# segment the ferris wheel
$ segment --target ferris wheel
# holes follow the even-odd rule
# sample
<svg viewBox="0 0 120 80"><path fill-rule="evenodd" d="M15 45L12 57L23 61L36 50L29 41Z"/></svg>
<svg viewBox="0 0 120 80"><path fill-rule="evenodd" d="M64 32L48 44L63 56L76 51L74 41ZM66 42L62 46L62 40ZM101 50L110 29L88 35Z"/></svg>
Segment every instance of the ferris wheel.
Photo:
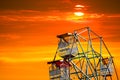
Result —
<svg viewBox="0 0 120 80"><path fill-rule="evenodd" d="M88 27L84 27L86 28L83 28L76 30L72 33L67 33L59 35L57 37L59 40L58 47L55 54L54 59L53 61L48 62L49 66L49 70L50 80L119 80L116 69L114 64L113 57L109 51L104 41L103 42L103 38L94 32Z"/></svg>

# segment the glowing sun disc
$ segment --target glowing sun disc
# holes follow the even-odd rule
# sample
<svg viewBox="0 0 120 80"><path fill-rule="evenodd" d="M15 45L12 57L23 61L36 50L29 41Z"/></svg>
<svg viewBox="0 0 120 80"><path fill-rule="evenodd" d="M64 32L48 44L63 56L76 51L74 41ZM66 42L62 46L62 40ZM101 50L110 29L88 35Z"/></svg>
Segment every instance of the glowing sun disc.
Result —
<svg viewBox="0 0 120 80"><path fill-rule="evenodd" d="M84 8L86 6L80 5L75 5L76 8Z"/></svg>
<svg viewBox="0 0 120 80"><path fill-rule="evenodd" d="M74 15L79 16L83 16L85 14L82 12L74 12Z"/></svg>

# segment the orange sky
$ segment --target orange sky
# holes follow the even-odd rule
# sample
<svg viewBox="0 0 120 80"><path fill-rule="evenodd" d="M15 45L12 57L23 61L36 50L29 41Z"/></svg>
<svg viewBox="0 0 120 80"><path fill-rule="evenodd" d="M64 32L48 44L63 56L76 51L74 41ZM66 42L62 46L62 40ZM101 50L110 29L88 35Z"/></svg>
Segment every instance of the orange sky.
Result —
<svg viewBox="0 0 120 80"><path fill-rule="evenodd" d="M72 32L73 30L89 26L93 31L97 33L103 37L110 51L115 58L115 61L118 72L120 72L118 59L120 58L119 54L120 50L120 26L119 28L120 22L120 18L119 1L115 0L110 0L108 5L108 2L103 0L98 2L94 0L89 1L89 0L85 2L85 1L81 0L81 2L78 0L51 0L53 1L45 0L26 0L22 1L12 0L11 2L8 0L3 0L5 1L0 1L0 5L3 7L0 7L0 60L0 80L47 80L49 79L48 74L48 68L47 61L52 60L56 49L57 47L58 40L56 37L56 35L68 32ZM84 14L84 16L78 16L74 15L75 9L74 11L74 7L76 4L80 4L85 5L86 9L82 11Z"/></svg>

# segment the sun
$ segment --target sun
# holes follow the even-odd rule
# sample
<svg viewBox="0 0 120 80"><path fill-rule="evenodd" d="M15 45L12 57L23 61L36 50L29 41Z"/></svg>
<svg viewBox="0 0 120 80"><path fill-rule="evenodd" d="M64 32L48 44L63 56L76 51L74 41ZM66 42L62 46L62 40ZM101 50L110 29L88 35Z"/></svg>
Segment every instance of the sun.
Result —
<svg viewBox="0 0 120 80"><path fill-rule="evenodd" d="M84 13L82 12L74 12L74 15L77 16L84 16Z"/></svg>
<svg viewBox="0 0 120 80"><path fill-rule="evenodd" d="M77 4L77 5L74 6L74 11L75 9L74 14L76 16L83 16L84 15L83 11L85 7L85 6Z"/></svg>

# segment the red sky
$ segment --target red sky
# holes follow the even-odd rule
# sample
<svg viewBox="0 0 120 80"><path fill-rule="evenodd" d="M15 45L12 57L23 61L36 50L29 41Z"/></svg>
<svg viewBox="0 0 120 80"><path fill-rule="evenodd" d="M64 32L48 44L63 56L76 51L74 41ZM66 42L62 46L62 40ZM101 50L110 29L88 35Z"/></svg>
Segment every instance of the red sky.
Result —
<svg viewBox="0 0 120 80"><path fill-rule="evenodd" d="M54 54L57 47L58 40L55 36L62 33L70 32L74 31L73 30L89 26L92 30L102 36L107 44L111 52L115 57L115 63L118 63L120 48L120 31L120 26L119 28L120 22L120 9L119 0L111 0L107 1L103 0L98 1L96 0L86 0L88 1L80 0L48 0L19 0L21 1L14 0L8 1L10 0L2 0L4 1L0 1L0 6L1 4L0 11L0 60L0 80L48 80L48 66L46 62L52 59L53 59ZM75 9L74 11L74 7L76 4L80 4L85 6L86 9L82 11L86 15L82 16L78 16L74 15ZM120 71L119 69L120 65L117 65L117 70Z"/></svg>

